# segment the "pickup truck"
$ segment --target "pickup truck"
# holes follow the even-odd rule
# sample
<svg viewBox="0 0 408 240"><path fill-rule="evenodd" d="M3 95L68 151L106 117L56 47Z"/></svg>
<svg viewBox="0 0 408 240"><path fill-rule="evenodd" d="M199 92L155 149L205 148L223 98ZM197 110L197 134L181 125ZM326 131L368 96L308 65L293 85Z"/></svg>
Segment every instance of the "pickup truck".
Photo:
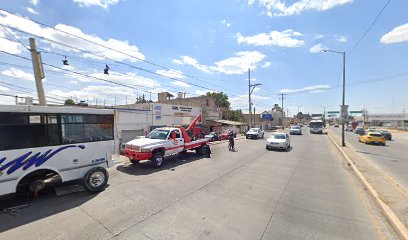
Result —
<svg viewBox="0 0 408 240"><path fill-rule="evenodd" d="M183 127L171 127L157 128L150 132L146 138L136 139L130 141L125 144L125 156L128 157L131 162L135 164L143 160L150 160L153 167L157 168L162 166L164 157L173 155L191 150L195 150L198 155L210 155L211 152L208 143L210 139L200 139L192 140L199 131L195 129L195 123L202 117L199 115L187 129ZM187 132L193 129L193 133L191 137Z"/></svg>

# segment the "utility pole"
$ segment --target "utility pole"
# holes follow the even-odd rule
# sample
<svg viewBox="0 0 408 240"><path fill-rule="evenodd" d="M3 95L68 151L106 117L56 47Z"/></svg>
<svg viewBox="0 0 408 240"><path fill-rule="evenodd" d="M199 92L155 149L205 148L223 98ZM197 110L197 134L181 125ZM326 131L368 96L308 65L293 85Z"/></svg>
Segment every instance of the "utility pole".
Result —
<svg viewBox="0 0 408 240"><path fill-rule="evenodd" d="M346 52L344 51L337 51L325 49L326 50L322 50L322 52L329 52L333 53L342 54L343 61L342 72L342 84L343 82L342 89L342 103L341 108L342 130L342 146L344 147L346 146L345 141L345 128L344 130L345 124L346 111L345 100L345 72L346 56Z"/></svg>
<svg viewBox="0 0 408 240"><path fill-rule="evenodd" d="M281 96L279 99L283 100L281 102L281 109L283 113L284 111L283 103L284 99L286 99L284 96L288 95L286 94L280 94Z"/></svg>
<svg viewBox="0 0 408 240"><path fill-rule="evenodd" d="M37 52L35 40L34 38L29 38L31 55L32 63L33 67L36 86L39 101L39 105L42 106L46 106L47 104L43 85L42 80L44 78L44 74L41 55L39 52Z"/></svg>
<svg viewBox="0 0 408 240"><path fill-rule="evenodd" d="M342 97L342 103L344 109L345 107L345 62L346 54L347 53L343 52L343 76ZM342 146L344 147L346 146L345 141L345 128L344 130L345 124L344 125L345 120L343 116L342 127ZM343 110L344 115L347 115L344 112Z"/></svg>
<svg viewBox="0 0 408 240"><path fill-rule="evenodd" d="M251 94L251 85L250 72L250 68L248 68L248 86L249 102L249 128L252 128L252 111Z"/></svg>
<svg viewBox="0 0 408 240"><path fill-rule="evenodd" d="M254 118L253 122L255 123L256 122L256 118L255 107L253 108Z"/></svg>

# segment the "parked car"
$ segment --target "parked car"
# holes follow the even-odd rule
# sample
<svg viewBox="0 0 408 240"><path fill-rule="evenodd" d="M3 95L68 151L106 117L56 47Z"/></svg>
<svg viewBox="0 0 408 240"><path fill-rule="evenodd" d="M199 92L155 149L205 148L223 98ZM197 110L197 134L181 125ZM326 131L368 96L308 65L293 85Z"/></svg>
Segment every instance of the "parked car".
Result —
<svg viewBox="0 0 408 240"><path fill-rule="evenodd" d="M336 128L339 128L339 124L334 124L335 129Z"/></svg>
<svg viewBox="0 0 408 240"><path fill-rule="evenodd" d="M264 136L264 131L259 128L251 128L246 134L246 138L249 139L249 138L253 139L257 139L265 137Z"/></svg>
<svg viewBox="0 0 408 240"><path fill-rule="evenodd" d="M296 134L297 135L302 135L302 131L301 126L297 125L293 125L293 127L292 125L289 131L289 134L292 135Z"/></svg>
<svg viewBox="0 0 408 240"><path fill-rule="evenodd" d="M218 136L218 140L228 140L230 132L231 131L233 131L234 137L235 139L237 134L236 131L228 129L229 130L226 130Z"/></svg>
<svg viewBox="0 0 408 240"><path fill-rule="evenodd" d="M354 133L356 134L363 135L365 133L365 129L362 127L357 127L354 129Z"/></svg>
<svg viewBox="0 0 408 240"><path fill-rule="evenodd" d="M204 136L204 138L206 138L210 140L210 142L218 141L219 137L218 133L216 132L210 132L210 133Z"/></svg>
<svg viewBox="0 0 408 240"><path fill-rule="evenodd" d="M385 130L377 130L374 132L377 132L381 133L382 136L387 140L392 140L392 135L389 131Z"/></svg>
<svg viewBox="0 0 408 240"><path fill-rule="evenodd" d="M360 142L367 144L371 144L370 143L374 144L385 145L385 139L381 133L375 132L368 132L363 135L359 136L359 142Z"/></svg>
<svg viewBox="0 0 408 240"><path fill-rule="evenodd" d="M272 149L283 149L287 152L290 148L290 138L288 134L284 133L274 133L268 138L266 144L266 148L267 150Z"/></svg>

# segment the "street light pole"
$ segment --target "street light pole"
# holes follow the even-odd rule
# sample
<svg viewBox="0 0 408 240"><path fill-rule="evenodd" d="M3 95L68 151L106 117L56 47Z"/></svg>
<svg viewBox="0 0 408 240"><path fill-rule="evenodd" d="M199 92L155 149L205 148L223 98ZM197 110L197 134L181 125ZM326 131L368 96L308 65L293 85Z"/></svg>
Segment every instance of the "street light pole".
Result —
<svg viewBox="0 0 408 240"><path fill-rule="evenodd" d="M252 128L253 121L252 120L252 108L251 95L254 90L256 86L259 86L263 84L251 84L250 79L250 69L248 69L248 90L249 108L249 127Z"/></svg>
<svg viewBox="0 0 408 240"><path fill-rule="evenodd" d="M342 74L343 85L342 88L342 104L341 109L342 109L341 113L342 123L342 146L344 147L346 146L345 141L345 119L344 119L346 114L345 113L345 72L346 56L346 52L344 51L339 51L329 50L325 49L327 50L322 50L322 52L330 52L335 53L342 54L343 59Z"/></svg>
<svg viewBox="0 0 408 240"><path fill-rule="evenodd" d="M344 147L346 146L345 141L345 123L344 125L345 120L344 118L346 114L344 113L345 109L345 56L346 58L345 53L346 52L342 52L343 58L343 79L342 96L342 105L343 109L342 124L342 146Z"/></svg>

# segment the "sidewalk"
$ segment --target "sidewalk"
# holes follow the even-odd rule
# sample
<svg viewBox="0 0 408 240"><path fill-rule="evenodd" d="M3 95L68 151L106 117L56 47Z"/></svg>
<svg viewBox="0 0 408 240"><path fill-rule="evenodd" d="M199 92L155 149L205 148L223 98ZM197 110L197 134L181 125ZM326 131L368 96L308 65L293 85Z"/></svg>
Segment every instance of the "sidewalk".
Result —
<svg viewBox="0 0 408 240"><path fill-rule="evenodd" d="M350 147L340 147L341 139L329 129L327 129L328 137L336 144L340 151L349 163L350 168L352 169L366 187L366 189L375 200L389 222L401 239L408 239L408 232L407 228L408 224L408 192L400 186L376 167L374 166L366 159Z"/></svg>

